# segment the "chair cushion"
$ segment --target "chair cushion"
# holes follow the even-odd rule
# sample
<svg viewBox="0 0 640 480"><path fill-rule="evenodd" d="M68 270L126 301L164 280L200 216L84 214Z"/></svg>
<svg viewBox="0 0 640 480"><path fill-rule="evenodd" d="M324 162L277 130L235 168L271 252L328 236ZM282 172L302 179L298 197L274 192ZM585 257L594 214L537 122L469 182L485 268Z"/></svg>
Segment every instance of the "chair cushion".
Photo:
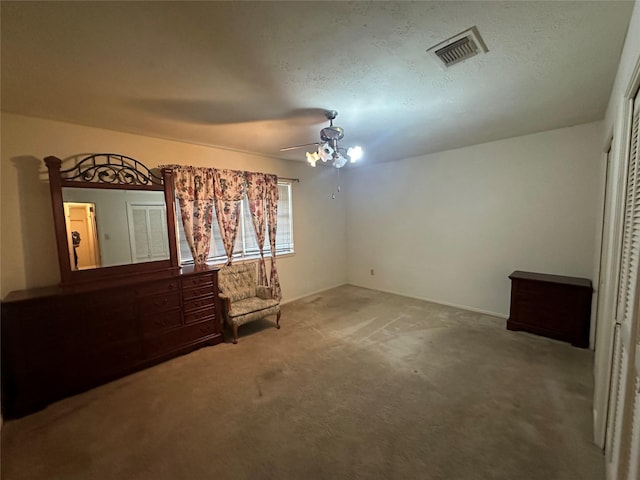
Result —
<svg viewBox="0 0 640 480"><path fill-rule="evenodd" d="M256 281L255 262L250 263L240 264L222 267L219 272L219 285L220 291L230 298L232 302L256 296Z"/></svg>
<svg viewBox="0 0 640 480"><path fill-rule="evenodd" d="M241 316L251 312L259 312L278 305L278 301L274 299L262 299L258 297L251 297L236 301L231 304L231 309L228 314L230 318Z"/></svg>
<svg viewBox="0 0 640 480"><path fill-rule="evenodd" d="M270 315L275 315L281 310L277 300L272 299L264 300L257 297L241 300L232 304L231 312L225 317L228 324L239 326L252 321L264 318Z"/></svg>

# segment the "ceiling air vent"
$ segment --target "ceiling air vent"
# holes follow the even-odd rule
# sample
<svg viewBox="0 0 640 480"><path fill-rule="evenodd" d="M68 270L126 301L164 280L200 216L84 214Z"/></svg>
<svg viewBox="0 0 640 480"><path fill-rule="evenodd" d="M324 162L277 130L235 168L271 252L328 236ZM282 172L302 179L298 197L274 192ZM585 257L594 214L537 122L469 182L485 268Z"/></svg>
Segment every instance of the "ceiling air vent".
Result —
<svg viewBox="0 0 640 480"><path fill-rule="evenodd" d="M474 26L453 37L430 48L427 51L437 62L442 67L447 68L457 63L461 62L478 54L487 52L488 50L476 27Z"/></svg>

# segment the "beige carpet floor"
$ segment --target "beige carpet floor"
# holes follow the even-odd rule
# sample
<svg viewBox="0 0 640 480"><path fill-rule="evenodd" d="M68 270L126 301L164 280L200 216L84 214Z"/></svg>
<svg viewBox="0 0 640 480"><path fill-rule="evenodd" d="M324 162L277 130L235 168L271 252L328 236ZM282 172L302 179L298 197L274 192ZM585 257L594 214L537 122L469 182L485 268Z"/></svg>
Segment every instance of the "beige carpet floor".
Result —
<svg viewBox="0 0 640 480"><path fill-rule="evenodd" d="M453 308L346 285L284 305L280 331L268 319L241 327L239 343L205 348L52 405L38 413L2 425L2 478L7 480L30 479L190 479L293 479L604 480L604 460L600 451L592 442L591 414L593 353L561 342L505 329L505 320Z"/></svg>

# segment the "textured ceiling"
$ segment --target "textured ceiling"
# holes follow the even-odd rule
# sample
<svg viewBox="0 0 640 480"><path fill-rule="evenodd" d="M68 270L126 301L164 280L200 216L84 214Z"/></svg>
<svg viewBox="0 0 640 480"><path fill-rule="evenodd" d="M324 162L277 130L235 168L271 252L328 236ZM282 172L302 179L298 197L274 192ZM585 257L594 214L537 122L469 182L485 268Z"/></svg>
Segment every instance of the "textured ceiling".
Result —
<svg viewBox="0 0 640 480"><path fill-rule="evenodd" d="M304 150L279 153L281 147L317 141L320 128L327 125L323 110L334 109L340 112L335 124L345 128L344 146L362 144L368 161L386 161L603 119L633 5L632 1L378 2L1 2L2 111L11 112L303 161ZM425 50L475 24L490 51L446 69L441 69Z"/></svg>

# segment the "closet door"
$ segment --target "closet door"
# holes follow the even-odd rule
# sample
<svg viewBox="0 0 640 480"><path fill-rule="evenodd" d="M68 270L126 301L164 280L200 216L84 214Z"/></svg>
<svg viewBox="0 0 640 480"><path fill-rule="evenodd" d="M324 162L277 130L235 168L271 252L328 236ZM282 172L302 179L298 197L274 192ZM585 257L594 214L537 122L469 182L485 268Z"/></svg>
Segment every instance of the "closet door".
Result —
<svg viewBox="0 0 640 480"><path fill-rule="evenodd" d="M130 237L130 244L132 255L132 259L133 263L161 260L169 258L169 250L167 238L165 232L167 231L166 220L166 211L164 205L139 204L127 203Z"/></svg>
<svg viewBox="0 0 640 480"><path fill-rule="evenodd" d="M618 299L618 315L615 330L611 390L606 444L607 476L608 480L637 480L640 470L640 334L638 327L638 272L640 256L640 96L636 95L632 115L632 126L630 142L622 258L620 272L620 287Z"/></svg>
<svg viewBox="0 0 640 480"><path fill-rule="evenodd" d="M623 424L621 433L623 437L621 444L625 447L628 443L628 456L629 460L627 478L633 480L640 478L640 322L639 318L640 308L640 300L639 287L636 286L635 298L636 312L630 322L622 327L627 329L623 335L629 335L630 345L629 373L626 379L628 392L625 399L627 404L625 410L629 410L627 416L623 416L623 422L628 419L628 432L629 438L626 438L627 430ZM633 121L631 144L631 158L640 166L640 91L638 91L634 102ZM637 214L634 223L636 229L640 230L639 222L640 214ZM636 180L636 190L640 192L640 180ZM636 262L636 275L638 276L638 266ZM636 197L640 197L640 193L636 193ZM636 206L640 202L636 199ZM637 236L635 241L640 242Z"/></svg>

